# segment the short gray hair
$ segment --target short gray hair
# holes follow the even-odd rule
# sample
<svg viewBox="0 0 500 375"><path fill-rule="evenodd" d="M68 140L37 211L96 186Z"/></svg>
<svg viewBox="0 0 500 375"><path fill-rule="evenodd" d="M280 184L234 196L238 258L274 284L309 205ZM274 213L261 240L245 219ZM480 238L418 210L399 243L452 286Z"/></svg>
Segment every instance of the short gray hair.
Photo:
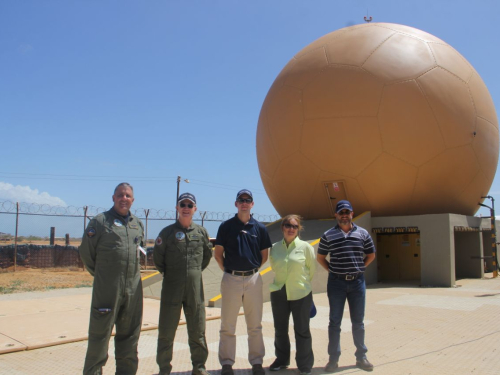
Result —
<svg viewBox="0 0 500 375"><path fill-rule="evenodd" d="M131 189L133 193L133 186L126 182L121 182L123 183L118 184L115 189L114 192L115 195L117 191L120 187L124 186L122 187L127 187Z"/></svg>

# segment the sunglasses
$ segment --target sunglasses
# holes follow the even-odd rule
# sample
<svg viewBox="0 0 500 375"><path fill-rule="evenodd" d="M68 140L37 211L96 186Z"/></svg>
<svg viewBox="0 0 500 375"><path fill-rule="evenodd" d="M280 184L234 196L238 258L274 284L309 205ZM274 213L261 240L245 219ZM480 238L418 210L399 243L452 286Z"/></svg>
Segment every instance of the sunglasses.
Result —
<svg viewBox="0 0 500 375"><path fill-rule="evenodd" d="M337 213L342 216L349 215L351 212L352 211L344 210Z"/></svg>
<svg viewBox="0 0 500 375"><path fill-rule="evenodd" d="M190 203L190 204L181 203L178 205L182 208L186 208L185 207L191 208L190 209L194 207L194 205Z"/></svg>
<svg viewBox="0 0 500 375"><path fill-rule="evenodd" d="M240 197L237 201L237 202L242 203L248 203L246 204L252 203L253 200L250 198L245 198L247 199L241 198Z"/></svg>
<svg viewBox="0 0 500 375"><path fill-rule="evenodd" d="M296 230L300 227L298 225L294 225L287 223L283 225L285 226L284 227L288 229L292 229Z"/></svg>

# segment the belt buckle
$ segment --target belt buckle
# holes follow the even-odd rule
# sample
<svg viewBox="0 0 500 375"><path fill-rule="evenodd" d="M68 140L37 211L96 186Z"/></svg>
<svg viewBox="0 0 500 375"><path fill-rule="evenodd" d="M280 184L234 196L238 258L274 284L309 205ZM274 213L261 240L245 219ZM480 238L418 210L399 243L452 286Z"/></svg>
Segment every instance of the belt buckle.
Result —
<svg viewBox="0 0 500 375"><path fill-rule="evenodd" d="M346 275L346 278L345 278L347 281L351 281L355 279L354 275Z"/></svg>

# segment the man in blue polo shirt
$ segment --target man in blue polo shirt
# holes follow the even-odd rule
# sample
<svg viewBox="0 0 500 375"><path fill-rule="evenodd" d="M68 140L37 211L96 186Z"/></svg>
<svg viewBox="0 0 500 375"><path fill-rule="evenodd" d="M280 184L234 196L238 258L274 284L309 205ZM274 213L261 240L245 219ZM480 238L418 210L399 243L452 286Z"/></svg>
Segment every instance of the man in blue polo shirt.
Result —
<svg viewBox="0 0 500 375"><path fill-rule="evenodd" d="M328 330L329 334L329 343L328 347L329 361L325 368L325 372L334 372L338 367L338 363L341 352L340 341L341 324L345 303L347 299L352 325L352 333L355 346L356 366L367 371L373 371L373 366L368 360L366 356L367 349L364 343L365 332L363 323L365 310L366 290L364 275L365 268L375 259L375 249L372 238L366 230L353 223L353 210L350 202L343 200L336 205L336 215L337 225L329 230L321 237L318 249L317 260L329 273L327 291L330 307L330 318ZM330 257L329 263L325 258L329 253Z"/></svg>
<svg viewBox="0 0 500 375"><path fill-rule="evenodd" d="M232 218L222 223L219 228L215 244L214 257L224 273L221 283L222 304L221 309L221 322L219 352L219 360L222 366L221 375L234 375L232 367L235 361L236 347L236 323L240 308L243 305L247 327L249 352L248 359L252 366L252 375L265 375L262 365L265 351L262 333L262 315L263 309L262 278L258 271L268 258L268 250L272 245L269 235L265 226L251 217L251 210L254 205L252 193L245 189L238 192L235 203L238 213Z"/></svg>

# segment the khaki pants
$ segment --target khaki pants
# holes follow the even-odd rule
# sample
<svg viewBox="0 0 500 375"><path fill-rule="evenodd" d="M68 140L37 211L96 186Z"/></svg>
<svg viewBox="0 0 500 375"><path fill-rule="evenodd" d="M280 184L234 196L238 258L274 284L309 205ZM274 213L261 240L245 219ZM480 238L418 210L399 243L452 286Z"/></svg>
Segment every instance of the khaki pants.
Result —
<svg viewBox="0 0 500 375"><path fill-rule="evenodd" d="M238 314L241 306L243 305L245 318L247 326L249 354L248 352L248 358L250 365L262 364L265 350L262 333L262 325L263 301L262 286L263 284L261 275L257 273L251 276L235 276L228 273L224 273L221 284L222 303L221 314L221 324L219 350L219 360L222 365L233 365L235 361L236 345L236 337L235 333Z"/></svg>

